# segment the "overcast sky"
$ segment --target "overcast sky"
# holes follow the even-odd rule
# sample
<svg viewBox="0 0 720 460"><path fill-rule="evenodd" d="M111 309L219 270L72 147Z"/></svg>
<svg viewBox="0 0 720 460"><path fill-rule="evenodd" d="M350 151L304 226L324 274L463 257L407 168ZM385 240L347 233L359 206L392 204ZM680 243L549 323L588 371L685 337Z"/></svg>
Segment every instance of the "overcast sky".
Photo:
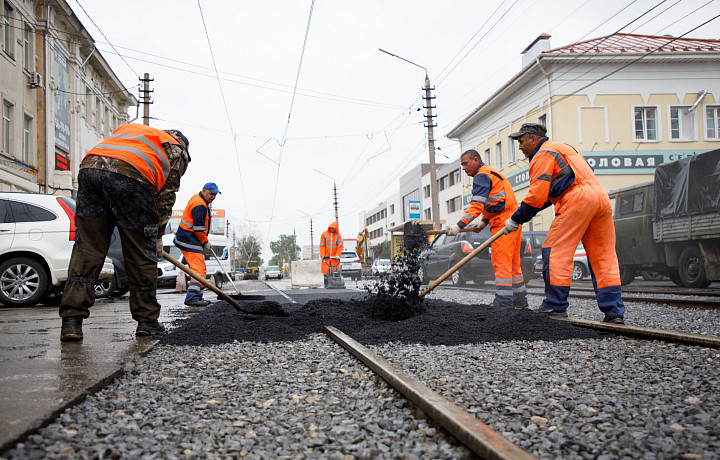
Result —
<svg viewBox="0 0 720 460"><path fill-rule="evenodd" d="M183 179L175 208L180 208L207 182L216 182L222 192L213 205L223 209L236 232L252 232L264 243L263 260L270 259L269 242L296 231L298 245L310 244L310 219L315 243L334 217L332 194L333 182L338 186L340 232L346 238L355 238L360 228L358 213L369 210L398 190L398 177L420 163L429 161L421 98L425 71L377 50L383 48L426 68L437 98L436 163L457 159L459 146L444 136L468 114L521 69L521 52L541 33L549 33L552 48L617 32L681 36L720 11L720 0L586 0L477 0L473 1L385 0L287 0L279 1L161 0L141 1L67 0L121 81L137 96L138 78L146 72L154 77L150 125L161 129L178 128L189 138L192 161ZM688 35L694 38L720 38L717 20ZM631 22L660 3L658 7L628 26Z"/></svg>

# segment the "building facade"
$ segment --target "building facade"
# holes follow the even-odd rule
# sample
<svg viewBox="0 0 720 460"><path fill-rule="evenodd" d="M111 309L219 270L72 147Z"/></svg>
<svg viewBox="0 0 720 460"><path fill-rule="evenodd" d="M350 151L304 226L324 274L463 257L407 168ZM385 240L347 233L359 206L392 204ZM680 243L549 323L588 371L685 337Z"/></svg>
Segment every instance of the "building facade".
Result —
<svg viewBox="0 0 720 460"><path fill-rule="evenodd" d="M0 27L0 99L2 103L2 123L0 130L0 191L18 191L52 193L71 196L77 188L77 176L79 164L85 153L107 136L119 125L129 121L128 109L137 105L137 99L124 87L95 46L95 42L65 1L0 0L3 12Z"/></svg>
<svg viewBox="0 0 720 460"><path fill-rule="evenodd" d="M523 52L523 69L464 119L447 136L460 142L462 152L473 147L480 152L485 162L500 170L511 182L519 201L526 195L529 184L529 164L509 135L526 122L542 123L551 139L572 145L586 157L605 189L609 191L651 180L658 164L720 147L720 41L669 37L616 34L550 50L549 35L543 34ZM553 218L552 208L547 208L528 223L528 230L548 230Z"/></svg>

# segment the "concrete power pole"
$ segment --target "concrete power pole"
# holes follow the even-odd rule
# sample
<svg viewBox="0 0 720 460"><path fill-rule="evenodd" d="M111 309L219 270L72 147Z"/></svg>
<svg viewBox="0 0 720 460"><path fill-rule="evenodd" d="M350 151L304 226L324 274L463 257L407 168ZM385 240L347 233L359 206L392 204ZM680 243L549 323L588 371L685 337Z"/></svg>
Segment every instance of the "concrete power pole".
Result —
<svg viewBox="0 0 720 460"><path fill-rule="evenodd" d="M153 103L151 99L150 94L155 90L150 90L149 83L154 80L149 77L149 73L145 73L143 78L139 80L143 82L143 89L139 90L141 94L140 99L140 103L143 104L143 124L149 126L150 115L149 106Z"/></svg>
<svg viewBox="0 0 720 460"><path fill-rule="evenodd" d="M333 204L334 204L335 217L335 221L339 223L338 214L338 202L337 189L335 183L333 185L334 200Z"/></svg>
<svg viewBox="0 0 720 460"><path fill-rule="evenodd" d="M314 253L313 234L313 230L312 219L310 219L310 239L311 245L310 243L311 248L310 257L311 260L314 259Z"/></svg>
<svg viewBox="0 0 720 460"><path fill-rule="evenodd" d="M427 112L426 116L427 120L425 125L428 129L428 141L430 168L431 207L431 211L434 227L440 229L437 176L435 164L435 152L433 128L437 126L432 119L436 116L432 114L432 109L437 107L432 104L432 100L436 98L431 95L431 90L435 90L430 85L429 77L426 72L425 81L425 108Z"/></svg>

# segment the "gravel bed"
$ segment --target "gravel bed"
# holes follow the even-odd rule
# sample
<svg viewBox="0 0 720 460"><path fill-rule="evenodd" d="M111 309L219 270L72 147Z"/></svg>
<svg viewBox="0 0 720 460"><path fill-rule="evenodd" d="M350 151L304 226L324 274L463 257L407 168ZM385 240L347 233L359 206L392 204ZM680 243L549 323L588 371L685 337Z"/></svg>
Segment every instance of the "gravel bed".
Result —
<svg viewBox="0 0 720 460"><path fill-rule="evenodd" d="M339 308L349 305L335 301L315 304L307 318L299 315L302 309L285 318L263 317L239 320L230 307L204 311L185 321L167 337L178 343L156 346L149 355L129 363L124 377L60 415L55 422L3 454L8 458L323 458L348 460L358 458L474 458L469 451L431 423L419 418L404 398L332 341L292 319L338 320L353 315ZM428 295L429 304L442 306L445 316L432 310L411 320L388 323L359 318L337 326L400 366L522 448L541 459L714 459L720 451L720 350L638 340L604 334L577 335L564 329L566 324L522 311L499 312L489 307L493 294L441 289ZM628 302L627 324L720 336L720 311ZM593 300L571 299L570 316L596 320L603 318ZM250 335L273 328L286 339L248 342L231 338L231 329ZM183 330L195 331L195 336L219 339L210 345L180 345ZM457 341L458 332L469 338L472 328L489 332L495 326L491 336ZM518 338L518 331L535 334L532 340ZM422 341L414 342L405 329L417 332ZM530 306L538 306L542 297L530 295ZM203 318L211 318L217 329L203 325ZM557 327L546 339L538 333ZM481 319L472 323L467 314Z"/></svg>

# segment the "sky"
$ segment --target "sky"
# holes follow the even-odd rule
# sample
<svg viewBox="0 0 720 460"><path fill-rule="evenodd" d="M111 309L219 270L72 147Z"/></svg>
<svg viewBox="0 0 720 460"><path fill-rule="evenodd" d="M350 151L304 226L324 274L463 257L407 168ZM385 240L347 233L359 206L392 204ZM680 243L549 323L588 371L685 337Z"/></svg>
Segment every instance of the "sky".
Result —
<svg viewBox="0 0 720 460"><path fill-rule="evenodd" d="M221 1L217 0L166 0L109 2L102 0L67 0L120 80L137 98L139 79L147 71L152 79L151 127L181 130L189 140L192 161L182 180L175 207L180 210L206 182L215 182L221 191L212 207L225 210L233 236L254 235L263 243L263 260L273 257L268 245L282 234L296 235L300 247L311 243L317 244L321 234L334 219L333 186L337 186L340 231L344 238L355 238L360 230L359 213L370 210L399 190L399 178L418 164L429 161L423 104L425 67L436 97L435 162L444 164L460 157L459 144L444 136L466 116L521 70L521 52L542 33L550 34L551 49L617 32L653 35L683 35L720 12L720 0L462 0L316 0ZM687 34L692 38L720 38L718 20ZM381 53L380 47L418 65Z"/></svg>

